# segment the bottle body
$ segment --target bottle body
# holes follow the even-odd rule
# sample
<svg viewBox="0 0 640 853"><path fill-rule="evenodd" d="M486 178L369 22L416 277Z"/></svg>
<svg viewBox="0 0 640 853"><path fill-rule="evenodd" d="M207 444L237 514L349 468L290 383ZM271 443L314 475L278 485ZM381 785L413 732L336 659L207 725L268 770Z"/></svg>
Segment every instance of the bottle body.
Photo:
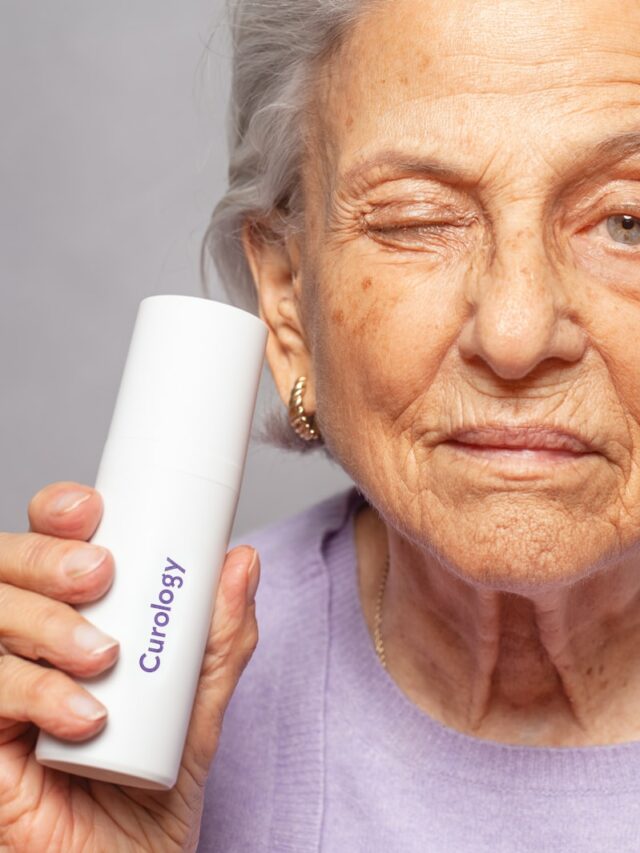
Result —
<svg viewBox="0 0 640 853"><path fill-rule="evenodd" d="M69 742L41 730L36 747L36 759L46 766L109 782L159 790L171 789L177 779L211 622L221 568L225 557L238 502L238 490L229 485L223 470L219 480L199 475L192 467L179 465L181 455L150 443L109 438L102 454L95 484L103 499L103 517L90 541L109 548L116 562L113 584L100 600L79 606L78 610L99 628L120 641L120 654L114 666L94 679L76 679L109 709L105 728L87 741Z"/></svg>

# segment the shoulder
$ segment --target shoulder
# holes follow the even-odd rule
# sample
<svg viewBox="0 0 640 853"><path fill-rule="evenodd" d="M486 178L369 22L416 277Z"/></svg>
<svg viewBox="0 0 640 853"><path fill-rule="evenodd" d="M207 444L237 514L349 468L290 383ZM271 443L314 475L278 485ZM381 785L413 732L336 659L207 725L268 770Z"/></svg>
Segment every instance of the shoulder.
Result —
<svg viewBox="0 0 640 853"><path fill-rule="evenodd" d="M328 636L329 579L322 551L325 536L343 525L356 492L353 486L279 520L233 537L228 548L245 543L257 549L261 562L261 575L255 602L259 636L257 647L241 676L225 712L216 754L207 780L199 851L228 849L253 851L267 850L268 839L282 793L291 778L315 780L317 759L309 760L320 748Z"/></svg>
<svg viewBox="0 0 640 853"><path fill-rule="evenodd" d="M250 545L256 548L260 556L262 570L266 569L266 585L280 586L291 582L293 574L297 582L301 580L301 569L319 555L325 536L342 524L354 495L355 487L351 486L290 515L267 524L234 536L229 543L228 550L239 545ZM262 586L263 575L261 570L260 586Z"/></svg>
<svg viewBox="0 0 640 853"><path fill-rule="evenodd" d="M260 579L255 601L259 635L258 646L245 671L243 687L247 690L257 689L273 674L280 654L286 653L286 646L298 633L307 616L314 618L328 596L329 580L323 549L326 538L343 525L355 495L355 487L351 486L303 509L263 526L252 529L232 538L228 549L243 544L255 547L260 557ZM310 647L317 635L307 632L304 642Z"/></svg>

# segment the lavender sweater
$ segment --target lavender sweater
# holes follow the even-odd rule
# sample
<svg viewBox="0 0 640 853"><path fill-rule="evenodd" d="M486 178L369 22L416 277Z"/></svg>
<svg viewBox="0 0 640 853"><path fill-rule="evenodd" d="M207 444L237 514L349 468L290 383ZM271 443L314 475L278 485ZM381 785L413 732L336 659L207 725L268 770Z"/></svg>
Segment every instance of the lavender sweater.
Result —
<svg viewBox="0 0 640 853"><path fill-rule="evenodd" d="M354 512L363 498L354 486L299 513L234 540L229 547L246 542L258 548L261 556L261 579L256 601L260 640L228 706L218 749L207 781L205 807L198 852L205 853L275 852L374 853L385 851L444 853L521 853L592 853L640 851L640 743L580 748L554 748L504 745L463 735L430 718L401 692L379 662L362 614L357 589Z"/></svg>

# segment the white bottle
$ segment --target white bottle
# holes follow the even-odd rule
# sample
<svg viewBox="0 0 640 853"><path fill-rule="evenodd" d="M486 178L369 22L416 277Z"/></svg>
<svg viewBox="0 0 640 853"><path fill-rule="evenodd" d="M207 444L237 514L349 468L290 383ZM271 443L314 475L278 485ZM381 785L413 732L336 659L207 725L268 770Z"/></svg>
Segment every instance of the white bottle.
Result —
<svg viewBox="0 0 640 853"><path fill-rule="evenodd" d="M115 561L114 583L101 599L77 607L86 618L120 642L120 655L112 668L94 678L75 679L108 708L106 727L89 740L73 743L41 730L34 755L41 764L90 778L149 789L167 790L176 784L210 625L219 579L234 521L269 330L260 318L244 310L205 298L176 295L156 295L141 300L111 423L94 485L103 498L103 517L90 541L109 548Z"/></svg>

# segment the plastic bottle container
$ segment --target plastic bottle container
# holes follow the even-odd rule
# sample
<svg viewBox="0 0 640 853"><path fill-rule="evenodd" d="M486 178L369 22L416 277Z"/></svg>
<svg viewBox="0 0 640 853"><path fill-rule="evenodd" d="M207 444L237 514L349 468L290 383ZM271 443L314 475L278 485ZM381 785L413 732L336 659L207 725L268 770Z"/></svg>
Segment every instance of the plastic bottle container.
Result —
<svg viewBox="0 0 640 853"><path fill-rule="evenodd" d="M177 780L215 601L219 577L234 522L269 330L260 318L242 309L204 298L178 295L156 295L141 300L95 487L103 497L103 517L90 541L109 548L115 560L114 582L102 598L77 608L88 620L120 641L120 654L113 667L94 678L76 679L109 709L105 727L88 741L76 742L60 739L41 729L36 746L36 759L43 765L95 779L155 790L169 790Z"/></svg>

